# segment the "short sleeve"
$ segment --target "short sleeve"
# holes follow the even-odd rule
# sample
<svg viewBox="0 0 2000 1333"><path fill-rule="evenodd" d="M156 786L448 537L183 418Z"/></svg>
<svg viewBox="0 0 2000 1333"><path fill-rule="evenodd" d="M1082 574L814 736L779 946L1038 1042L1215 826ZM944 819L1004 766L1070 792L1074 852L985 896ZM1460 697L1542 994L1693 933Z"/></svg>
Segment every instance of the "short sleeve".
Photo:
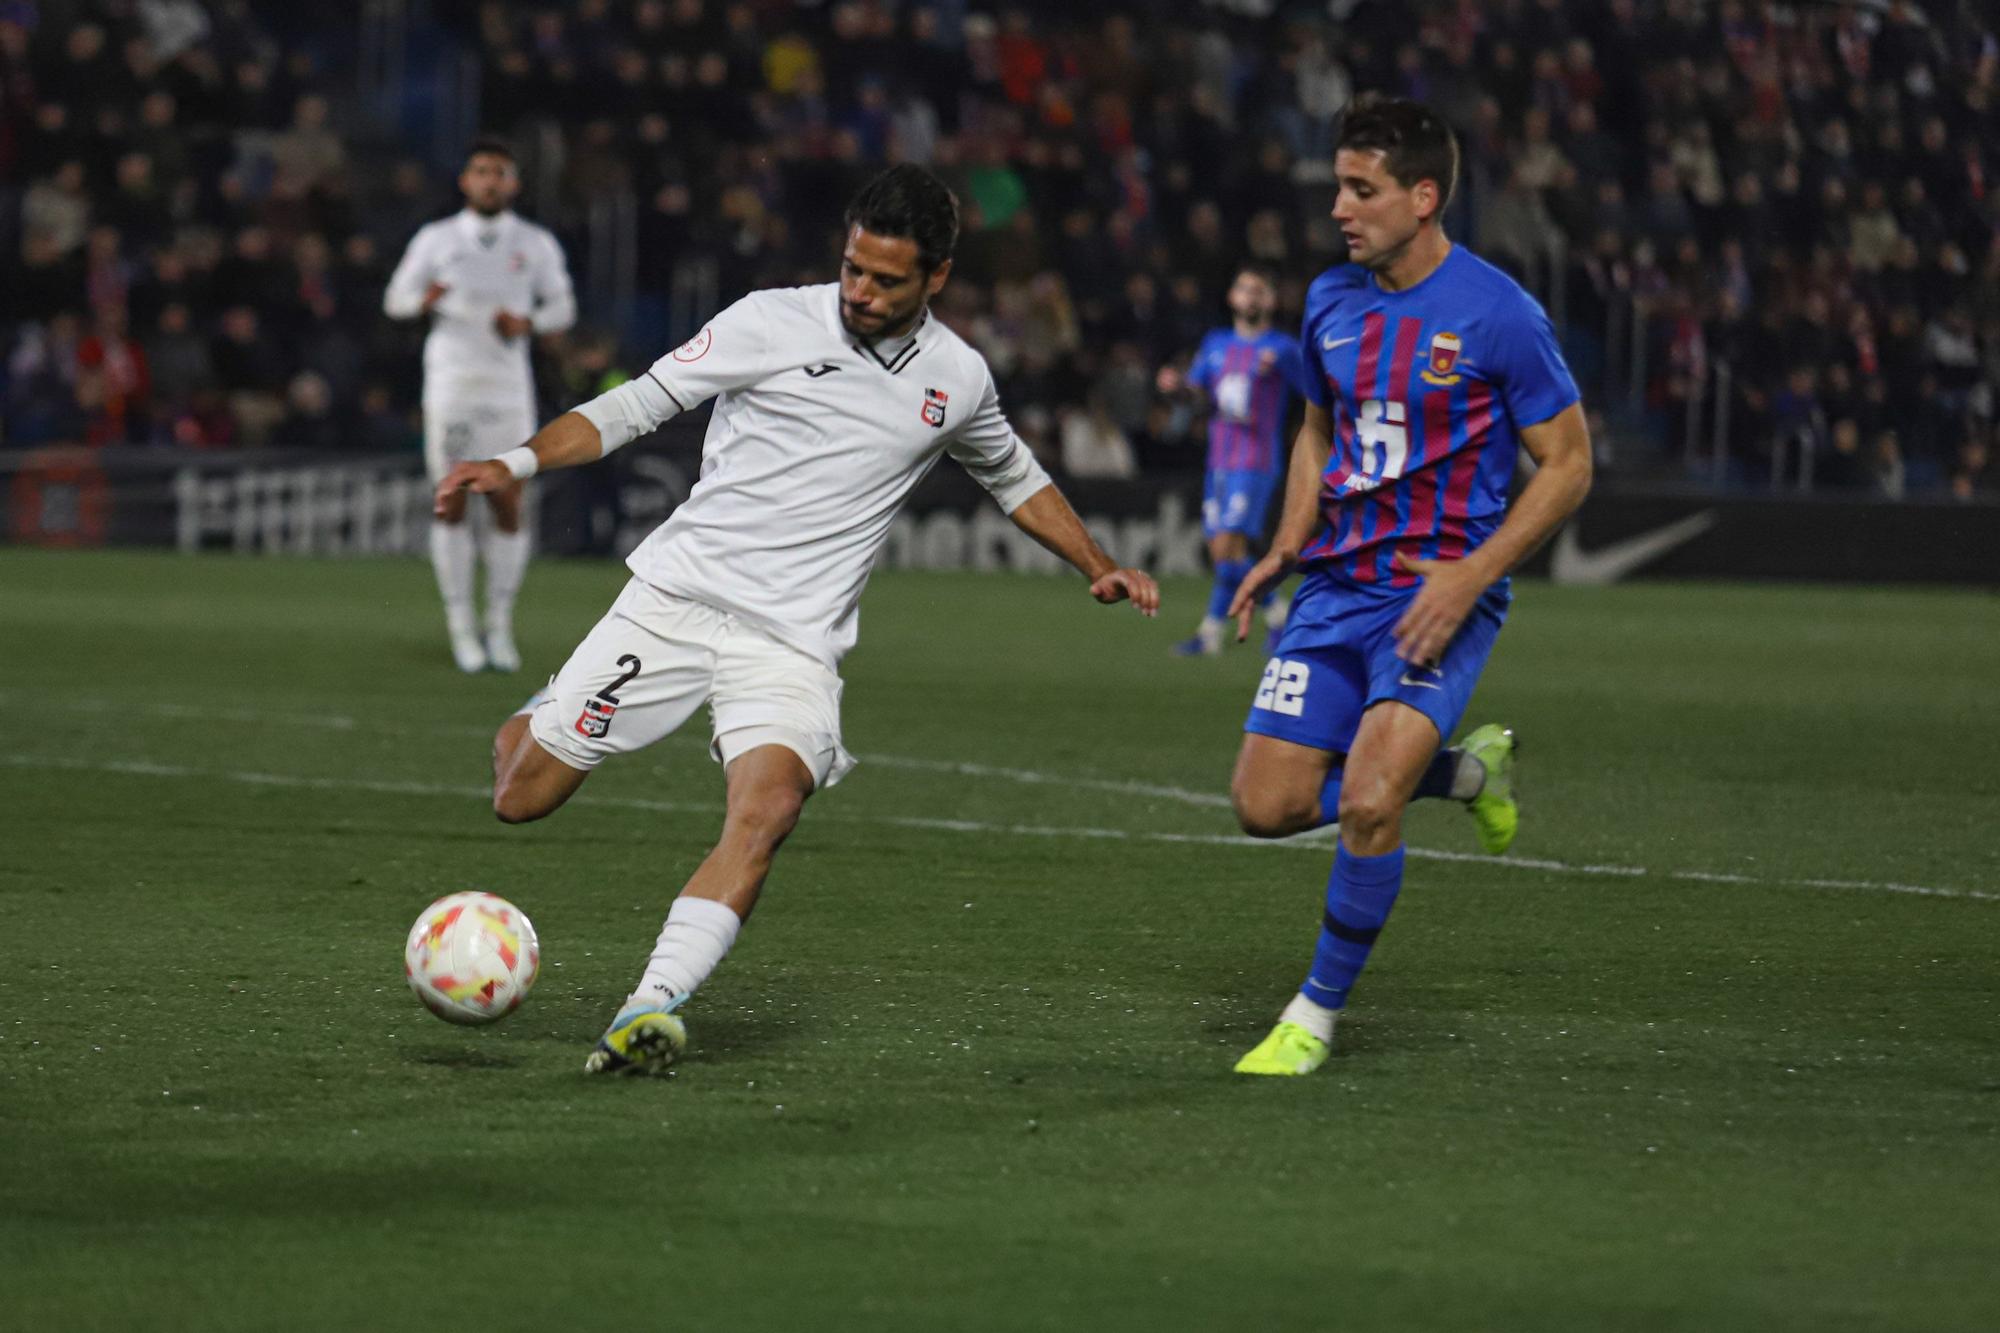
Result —
<svg viewBox="0 0 2000 1333"><path fill-rule="evenodd" d="M1301 343L1287 337L1279 349L1278 364L1280 371L1289 390L1300 397L1309 397L1308 382Z"/></svg>
<svg viewBox="0 0 2000 1333"><path fill-rule="evenodd" d="M1539 304L1523 293L1506 323L1496 326L1495 346L1483 354L1503 405L1517 430L1546 422L1580 400L1580 393L1562 355L1551 321Z"/></svg>
<svg viewBox="0 0 2000 1333"><path fill-rule="evenodd" d="M757 293L752 293L723 310L689 340L655 362L646 373L683 412L718 394L754 383L772 370L770 320Z"/></svg>
<svg viewBox="0 0 2000 1333"><path fill-rule="evenodd" d="M1309 304L1301 330L1298 355L1298 390L1307 402L1322 409L1331 409L1323 366L1319 359L1319 353L1314 331L1315 313Z"/></svg>
<svg viewBox="0 0 2000 1333"><path fill-rule="evenodd" d="M1004 511L1011 513L1051 482L1024 442L1019 439L1000 407L998 391L989 372L984 375L983 391L978 406L946 443L947 452L990 493Z"/></svg>
<svg viewBox="0 0 2000 1333"><path fill-rule="evenodd" d="M1214 339L1211 334L1203 340L1192 359L1187 376L1187 383L1194 387L1206 390L1214 384L1217 358L1212 355Z"/></svg>

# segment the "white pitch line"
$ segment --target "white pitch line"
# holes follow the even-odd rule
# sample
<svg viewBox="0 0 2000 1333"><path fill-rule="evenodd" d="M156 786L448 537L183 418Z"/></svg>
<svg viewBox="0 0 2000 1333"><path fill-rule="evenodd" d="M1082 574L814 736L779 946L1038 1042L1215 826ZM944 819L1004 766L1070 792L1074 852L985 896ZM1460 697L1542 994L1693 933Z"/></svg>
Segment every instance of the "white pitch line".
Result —
<svg viewBox="0 0 2000 1333"><path fill-rule="evenodd" d="M103 715L141 714L173 720L287 726L352 734L383 734L406 736L415 733L490 738L494 727L376 720L337 714L304 714L153 702L130 704L101 698L49 696L42 701L60 709ZM887 754L857 755L862 762L881 767L1011 781L1017 783L1161 798L1200 808L1228 809L1232 804L1226 795L1126 780L1077 777L986 764ZM0 706L29 702L27 695L0 690ZM706 747L706 741L696 737L669 737L667 742Z"/></svg>
<svg viewBox="0 0 2000 1333"><path fill-rule="evenodd" d="M1227 809L1232 805L1228 796L1212 792L1197 792L1175 787L1124 780L1080 778L969 762L939 760L880 754L856 755L860 762L901 769L945 773L962 776L1000 779L1028 785L1046 785L1161 798L1201 807Z"/></svg>
<svg viewBox="0 0 2000 1333"><path fill-rule="evenodd" d="M213 769L145 761L115 761L0 753L0 766L23 769L46 768L184 780L224 781L246 785L480 799L491 798L486 787L405 781L334 778ZM1699 871L1651 871L1644 867L1569 863L1545 859L1496 857L1409 847L1407 855L1414 859L1481 864L1497 868L1623 879L1650 878L1684 882L1885 893L2000 903L2000 893L1890 882L1812 878L1764 878ZM828 812L814 815L815 822L894 827L970 834L1235 847L1304 849L1324 854L1330 831L1322 830L1284 840L1260 840L1238 835L1138 831L1085 826L1046 826L918 816L862 816ZM720 813L719 803L673 802L641 798L578 796L573 803L664 813Z"/></svg>

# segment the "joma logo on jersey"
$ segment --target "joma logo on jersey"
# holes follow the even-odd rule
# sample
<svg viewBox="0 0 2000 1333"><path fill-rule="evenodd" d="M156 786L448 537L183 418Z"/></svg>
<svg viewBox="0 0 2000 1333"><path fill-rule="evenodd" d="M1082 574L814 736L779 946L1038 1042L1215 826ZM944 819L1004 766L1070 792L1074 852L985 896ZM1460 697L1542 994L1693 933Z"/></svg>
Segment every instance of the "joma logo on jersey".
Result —
<svg viewBox="0 0 2000 1333"><path fill-rule="evenodd" d="M1439 332L1431 341L1428 366L1421 374L1421 378L1428 383L1442 387L1446 387L1457 384L1462 377L1454 372L1456 364L1461 354L1462 344L1460 337L1453 332Z"/></svg>
<svg viewBox="0 0 2000 1333"><path fill-rule="evenodd" d="M574 726L577 733L587 738L598 739L606 737L618 704L594 697L585 700L583 709Z"/></svg>
<svg viewBox="0 0 2000 1333"><path fill-rule="evenodd" d="M933 428L941 428L945 422L948 397L946 392L933 388L925 388L925 399L921 412L922 420Z"/></svg>

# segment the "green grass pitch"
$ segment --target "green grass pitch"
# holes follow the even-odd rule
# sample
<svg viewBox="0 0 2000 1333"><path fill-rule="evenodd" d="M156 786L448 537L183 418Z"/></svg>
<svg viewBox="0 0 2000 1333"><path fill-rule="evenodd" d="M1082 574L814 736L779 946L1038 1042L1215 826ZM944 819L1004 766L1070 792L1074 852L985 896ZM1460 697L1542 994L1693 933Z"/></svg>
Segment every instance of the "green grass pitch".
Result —
<svg viewBox="0 0 2000 1333"><path fill-rule="evenodd" d="M2000 1328L2000 600L1968 592L1666 586L1523 590L1468 721L1507 720L1525 736L1525 825L1510 866L1480 860L1464 813L1434 802L1413 814L1408 886L1325 1070L1305 1080L1237 1080L1229 1066L1270 1024L1311 955L1330 847L1239 843L1221 799L1261 654L1171 661L1204 590L1177 582L1157 624L1055 579L895 574L876 579L847 671L846 726L861 769L811 805L737 951L689 1009L692 1055L671 1080L586 1081L579 1066L716 826L720 784L699 729L608 767L555 819L510 830L483 803L490 730L595 620L622 582L616 565L539 563L523 601L523 677L454 673L423 565L0 552L0 1327L27 1329L1589 1329L1981 1329ZM541 983L522 1011L489 1030L454 1030L423 1013L399 975L402 936L425 902L463 886L500 892L530 912L545 944Z"/></svg>

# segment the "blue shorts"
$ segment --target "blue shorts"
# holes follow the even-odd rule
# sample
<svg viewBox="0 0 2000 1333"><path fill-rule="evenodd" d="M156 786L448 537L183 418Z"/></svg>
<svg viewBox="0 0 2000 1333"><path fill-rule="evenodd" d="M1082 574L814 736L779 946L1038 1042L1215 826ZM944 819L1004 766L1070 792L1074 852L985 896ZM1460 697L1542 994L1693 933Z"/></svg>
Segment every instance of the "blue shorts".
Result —
<svg viewBox="0 0 2000 1333"><path fill-rule="evenodd" d="M1206 474L1203 508L1203 533L1208 539L1225 532L1241 533L1253 539L1262 538L1269 504L1282 473L1277 471L1214 469Z"/></svg>
<svg viewBox="0 0 2000 1333"><path fill-rule="evenodd" d="M1300 588L1245 722L1245 731L1340 754L1349 751L1366 708L1389 699L1415 708L1435 723L1442 743L1449 740L1464 714L1504 620L1506 599L1489 597L1476 604L1435 669L1416 666L1398 657L1392 632L1417 591L1357 589L1311 573Z"/></svg>

